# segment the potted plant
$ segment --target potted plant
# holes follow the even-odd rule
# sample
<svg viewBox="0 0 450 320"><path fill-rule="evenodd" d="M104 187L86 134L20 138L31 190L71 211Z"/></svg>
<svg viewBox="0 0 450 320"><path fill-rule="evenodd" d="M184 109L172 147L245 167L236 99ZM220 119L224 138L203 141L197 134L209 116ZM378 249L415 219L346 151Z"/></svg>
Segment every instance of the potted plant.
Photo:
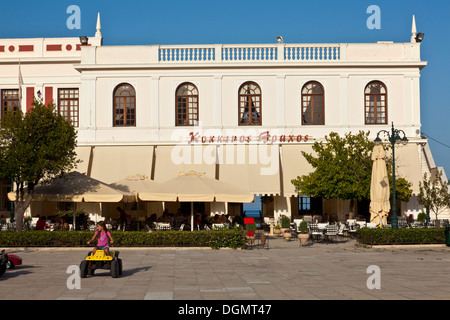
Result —
<svg viewBox="0 0 450 320"><path fill-rule="evenodd" d="M275 225L274 228L274 234L277 235L281 235L281 227L279 225Z"/></svg>
<svg viewBox="0 0 450 320"><path fill-rule="evenodd" d="M288 229L289 229L290 225L290 218L286 216L283 215L281 218L281 231L283 234L285 230Z"/></svg>
<svg viewBox="0 0 450 320"><path fill-rule="evenodd" d="M306 244L309 238L309 231L307 222L304 220L299 224L298 231L298 237L302 245Z"/></svg>
<svg viewBox="0 0 450 320"><path fill-rule="evenodd" d="M256 225L254 223L252 224L246 224L245 229L247 232L247 236L252 236L254 237L256 229Z"/></svg>
<svg viewBox="0 0 450 320"><path fill-rule="evenodd" d="M292 235L291 236L291 231L288 227L288 229L285 229L283 233L283 238L284 236L285 240L290 240L290 239Z"/></svg>

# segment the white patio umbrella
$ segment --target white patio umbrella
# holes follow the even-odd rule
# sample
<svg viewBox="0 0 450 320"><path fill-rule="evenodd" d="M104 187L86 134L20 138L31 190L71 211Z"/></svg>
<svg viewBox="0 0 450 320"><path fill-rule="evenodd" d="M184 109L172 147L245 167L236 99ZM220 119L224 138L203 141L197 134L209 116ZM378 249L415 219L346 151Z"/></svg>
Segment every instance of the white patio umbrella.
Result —
<svg viewBox="0 0 450 320"><path fill-rule="evenodd" d="M198 173L193 171L186 172L180 172L178 176L168 181L161 183L150 192L143 192L139 193L139 198L144 201L168 201L191 202L191 232L193 229L193 202L227 202L248 203L254 201L254 195L240 188L218 180L207 177L202 173Z"/></svg>
<svg viewBox="0 0 450 320"><path fill-rule="evenodd" d="M387 225L387 217L391 208L389 199L390 197L390 191L385 159L385 153L382 145L376 145L372 152L372 158L373 162L371 182L370 197L371 201L369 210L371 214L370 222L380 225Z"/></svg>
<svg viewBox="0 0 450 320"><path fill-rule="evenodd" d="M40 184L35 187L33 201L38 201L89 202L97 203L108 202L120 202L123 198L123 194L116 190L108 186L104 183L79 172L74 171L60 178L57 178L47 184ZM16 192L11 192L7 194L10 201L16 201ZM75 227L75 213L74 215L73 222Z"/></svg>
<svg viewBox="0 0 450 320"><path fill-rule="evenodd" d="M139 193L150 192L158 188L159 184L158 182L154 181L143 175L135 175L131 176L127 176L126 178L108 185L123 194L123 201L128 202L136 202L140 199L138 197Z"/></svg>

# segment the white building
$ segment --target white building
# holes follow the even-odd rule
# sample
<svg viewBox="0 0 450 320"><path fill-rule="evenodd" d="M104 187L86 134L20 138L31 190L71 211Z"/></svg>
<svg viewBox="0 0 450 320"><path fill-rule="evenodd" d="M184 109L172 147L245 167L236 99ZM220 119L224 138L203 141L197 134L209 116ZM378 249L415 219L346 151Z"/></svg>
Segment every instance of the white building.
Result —
<svg viewBox="0 0 450 320"><path fill-rule="evenodd" d="M378 131L390 129L391 123L406 133L409 143L397 149L398 175L413 183L414 194L418 193L419 182L424 173L433 170L435 166L426 139L421 136L420 105L420 71L428 64L421 60L414 24L410 43L385 42L369 43L226 45L169 45L103 46L99 19L95 36L89 38L86 46L76 38L0 39L0 82L2 110L19 105L19 63L23 80L21 105L24 111L30 108L33 96L41 97L46 102L54 102L60 112L68 117L78 129L78 155L83 161L78 170L102 181L112 183L130 175L141 174L157 181L165 181L177 175L179 171L195 170L245 188L255 194L264 196L263 209L264 216L295 215L308 213L315 208L321 213L340 220L349 214L349 201L300 198L290 181L300 175L309 173L312 169L301 155L300 150L312 152L311 145L333 131L343 135L348 132L370 131L374 139ZM205 204L204 211L214 213L239 213L240 205L215 203ZM416 214L421 211L413 194L410 202L401 206L403 214ZM1 191L3 216L9 215L6 193L10 183L4 180ZM147 215L160 209L154 204L143 204L137 207ZM50 216L47 205L35 203L32 210ZM174 212L179 204L167 203ZM87 209L95 213L97 207L90 204ZM106 205L103 210L112 214L114 210Z"/></svg>

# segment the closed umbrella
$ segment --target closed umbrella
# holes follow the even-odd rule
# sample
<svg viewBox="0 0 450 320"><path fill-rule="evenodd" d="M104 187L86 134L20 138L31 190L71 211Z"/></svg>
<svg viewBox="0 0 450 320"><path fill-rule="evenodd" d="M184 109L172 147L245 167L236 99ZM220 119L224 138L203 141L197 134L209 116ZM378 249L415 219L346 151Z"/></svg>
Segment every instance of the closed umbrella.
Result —
<svg viewBox="0 0 450 320"><path fill-rule="evenodd" d="M244 190L224 182L210 178L201 173L190 171L186 173L182 172L176 177L168 181L161 183L150 192L143 192L139 193L139 198L144 201L169 201L173 202L177 201L182 202L232 202L245 203L254 201L254 195ZM193 206L191 203L191 230L193 230Z"/></svg>
<svg viewBox="0 0 450 320"><path fill-rule="evenodd" d="M380 145L376 145L372 152L372 159L373 163L371 181L370 197L371 201L369 210L371 214L370 221L379 225L387 225L387 217L391 208L389 199L390 197L390 192L388 176L386 166L384 148Z"/></svg>

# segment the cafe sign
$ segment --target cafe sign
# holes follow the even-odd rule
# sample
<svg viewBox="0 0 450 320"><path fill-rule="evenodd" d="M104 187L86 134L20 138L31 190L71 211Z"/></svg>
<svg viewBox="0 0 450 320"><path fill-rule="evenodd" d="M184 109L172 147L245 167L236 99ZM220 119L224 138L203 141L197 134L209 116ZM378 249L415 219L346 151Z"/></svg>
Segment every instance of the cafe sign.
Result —
<svg viewBox="0 0 450 320"><path fill-rule="evenodd" d="M307 142L313 139L308 135L289 135L281 134L283 135L272 134L268 131L264 131L259 134L255 135L247 135L243 134L237 135L203 135L198 132L190 132L188 142L190 144L228 144L247 143L251 143L253 142L266 144L289 143L294 143Z"/></svg>

